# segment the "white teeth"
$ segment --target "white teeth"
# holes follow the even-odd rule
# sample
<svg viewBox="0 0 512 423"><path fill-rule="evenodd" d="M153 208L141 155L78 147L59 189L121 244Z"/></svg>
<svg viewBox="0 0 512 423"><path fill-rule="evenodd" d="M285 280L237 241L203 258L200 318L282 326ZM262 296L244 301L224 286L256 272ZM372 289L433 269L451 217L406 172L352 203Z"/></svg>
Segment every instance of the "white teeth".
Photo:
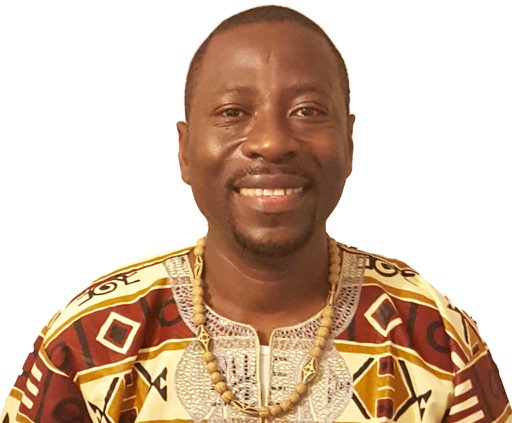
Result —
<svg viewBox="0 0 512 423"><path fill-rule="evenodd" d="M240 194L246 196L281 196L295 194L302 192L302 188L291 188L271 189L249 188L240 188Z"/></svg>

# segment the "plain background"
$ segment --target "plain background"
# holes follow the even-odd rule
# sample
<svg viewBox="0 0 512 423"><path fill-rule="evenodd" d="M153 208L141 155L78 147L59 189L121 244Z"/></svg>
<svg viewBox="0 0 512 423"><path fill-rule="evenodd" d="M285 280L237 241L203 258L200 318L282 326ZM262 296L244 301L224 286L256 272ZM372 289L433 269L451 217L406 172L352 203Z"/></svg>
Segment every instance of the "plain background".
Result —
<svg viewBox="0 0 512 423"><path fill-rule="evenodd" d="M132 261L194 243L207 228L178 172L176 121L183 118L182 102L185 73L194 51L214 26L229 15L262 2L138 1L13 1L0 1L0 257L1 261L0 344L0 404L6 397L38 333L55 312L94 279ZM510 161L512 98L510 43L512 32L507 2L489 1L291 1L280 1L308 15L325 29L345 57L351 78L352 110L356 115L354 168L340 205L329 220L329 234L347 244L405 261L476 320L498 366L510 397L512 393L512 362L510 358L511 308L510 293L511 191L512 173Z"/></svg>

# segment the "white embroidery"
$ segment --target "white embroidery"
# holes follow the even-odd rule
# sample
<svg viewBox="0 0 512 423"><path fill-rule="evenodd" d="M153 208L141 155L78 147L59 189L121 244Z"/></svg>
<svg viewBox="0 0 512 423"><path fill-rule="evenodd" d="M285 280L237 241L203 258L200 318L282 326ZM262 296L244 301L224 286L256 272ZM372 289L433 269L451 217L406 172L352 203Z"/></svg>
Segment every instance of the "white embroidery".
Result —
<svg viewBox="0 0 512 423"><path fill-rule="evenodd" d="M332 422L342 413L352 396L352 376L342 356L334 348L332 340L347 328L354 315L359 298L366 257L352 252L344 251L340 286L336 300L333 330L324 354L320 360L318 372L310 387L310 391L292 411L272 421L277 423L294 422ZM207 308L207 329L214 339L213 352L217 356L228 385L240 400L257 407L261 405L258 359L259 355L259 343L256 331L252 327L228 320ZM240 412L225 404L214 390L202 360L202 349L196 342L192 342L182 355L176 374L176 387L178 396L193 420L197 422L237 422L257 423L259 419ZM270 383L267 397L269 404L278 403L288 397L301 376L300 372L306 360L320 322L320 312L307 321L295 326L274 330L270 340ZM175 300L182 319L193 332L197 332L192 313L191 270L186 254L170 258L166 263Z"/></svg>

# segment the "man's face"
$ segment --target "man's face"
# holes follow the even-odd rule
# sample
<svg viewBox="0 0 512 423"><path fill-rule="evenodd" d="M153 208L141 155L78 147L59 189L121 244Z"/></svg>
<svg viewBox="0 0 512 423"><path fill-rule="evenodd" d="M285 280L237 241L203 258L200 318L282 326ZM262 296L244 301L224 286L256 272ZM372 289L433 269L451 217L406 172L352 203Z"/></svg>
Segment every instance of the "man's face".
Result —
<svg viewBox="0 0 512 423"><path fill-rule="evenodd" d="M313 234L325 234L325 222L340 198L345 182L351 170L353 116L347 114L335 58L327 43L319 34L292 22L250 24L231 29L214 37L207 50L195 84L188 123L178 122L180 141L180 163L183 180L191 185L196 202L208 221L209 235L222 242L234 242L258 255L286 255L306 244Z"/></svg>

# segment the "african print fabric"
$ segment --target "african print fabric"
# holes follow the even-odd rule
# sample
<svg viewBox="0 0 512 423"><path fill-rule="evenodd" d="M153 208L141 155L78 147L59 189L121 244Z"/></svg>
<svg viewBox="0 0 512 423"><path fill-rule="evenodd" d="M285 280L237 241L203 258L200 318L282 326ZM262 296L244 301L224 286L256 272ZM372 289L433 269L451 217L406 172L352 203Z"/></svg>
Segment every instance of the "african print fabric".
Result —
<svg viewBox="0 0 512 423"><path fill-rule="evenodd" d="M259 423L259 418L245 415L225 404L214 390L201 358L201 349L195 341L196 329L192 321L191 270L186 249L126 267L95 281L49 322L40 335L0 415L0 422L85 423L136 423L235 422ZM512 422L512 411L493 360L472 319L452 304L404 263L339 245L343 252L343 263L332 333L320 362L317 375L298 405L289 413L273 420L277 422L394 422L461 423L484 422ZM300 324L275 330L270 340L269 379L267 392L262 392L258 338L254 328L224 318L208 308L206 325L214 340L214 350L229 386L241 400L255 406L278 403L289 395L297 381L320 322L320 313Z"/></svg>

